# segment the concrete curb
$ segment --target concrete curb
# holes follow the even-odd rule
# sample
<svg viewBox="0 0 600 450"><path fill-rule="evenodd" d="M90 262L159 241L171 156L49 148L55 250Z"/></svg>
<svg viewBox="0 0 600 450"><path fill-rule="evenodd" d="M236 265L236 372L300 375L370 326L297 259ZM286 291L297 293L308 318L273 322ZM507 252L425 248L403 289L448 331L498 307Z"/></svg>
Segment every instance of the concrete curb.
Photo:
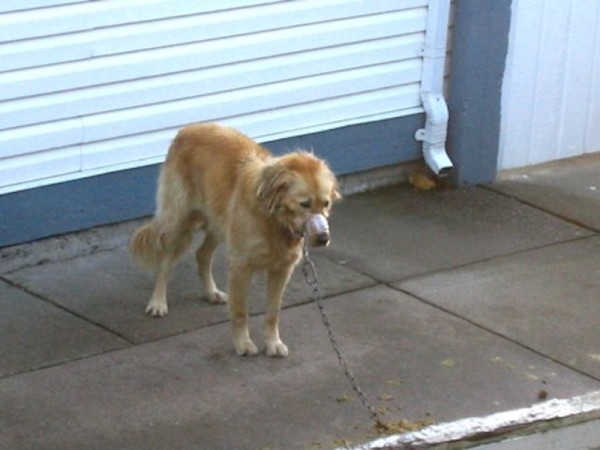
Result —
<svg viewBox="0 0 600 450"><path fill-rule="evenodd" d="M382 438L353 448L356 450L403 449L426 449L431 450L477 448L489 448L486 444L499 443L517 438L530 437L531 442L525 444L525 448L548 448L536 446L534 441L537 434L585 423L600 420L600 390L568 399L554 399L525 408L497 413L482 418L467 418L452 422L429 426L418 431ZM600 439L600 427L596 425L597 435L594 439ZM598 444L597 440L591 444Z"/></svg>

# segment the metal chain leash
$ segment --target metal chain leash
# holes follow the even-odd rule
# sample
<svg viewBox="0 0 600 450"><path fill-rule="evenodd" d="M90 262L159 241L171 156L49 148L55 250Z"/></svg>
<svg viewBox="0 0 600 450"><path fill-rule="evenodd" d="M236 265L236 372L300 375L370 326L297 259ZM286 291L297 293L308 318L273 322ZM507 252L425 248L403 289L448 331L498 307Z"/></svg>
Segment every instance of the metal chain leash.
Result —
<svg viewBox="0 0 600 450"><path fill-rule="evenodd" d="M352 389L356 392L361 402L367 409L371 417L375 424L375 428L379 431L387 430L388 426L383 422L379 414L360 387L346 360L342 354L338 343L332 331L331 325L322 303L322 298L318 284L318 278L315 266L309 255L307 240L305 238L303 248L303 259L302 272L306 282L312 288L314 301L320 313L321 319L327 331L328 337L337 357L338 361L351 385Z"/></svg>

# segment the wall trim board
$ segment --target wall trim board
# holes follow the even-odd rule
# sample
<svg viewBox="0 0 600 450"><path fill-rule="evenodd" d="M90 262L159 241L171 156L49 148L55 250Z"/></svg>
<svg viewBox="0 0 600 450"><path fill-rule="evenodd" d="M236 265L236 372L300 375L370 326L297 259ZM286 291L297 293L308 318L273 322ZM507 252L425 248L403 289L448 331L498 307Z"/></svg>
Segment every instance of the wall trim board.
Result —
<svg viewBox="0 0 600 450"><path fill-rule="evenodd" d="M448 129L447 148L455 167L452 176L454 182L457 186L492 182L496 177L499 149L502 85L507 54L511 15L511 0L482 1L478 0L455 0L454 32L452 49L452 69L450 75L448 105L450 116Z"/></svg>

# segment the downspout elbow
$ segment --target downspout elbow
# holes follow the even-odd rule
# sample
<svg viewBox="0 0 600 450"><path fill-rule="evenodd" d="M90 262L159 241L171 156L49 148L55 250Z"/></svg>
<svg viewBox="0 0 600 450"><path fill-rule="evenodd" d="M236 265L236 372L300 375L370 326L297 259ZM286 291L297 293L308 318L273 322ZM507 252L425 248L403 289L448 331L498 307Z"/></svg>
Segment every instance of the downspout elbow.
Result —
<svg viewBox="0 0 600 450"><path fill-rule="evenodd" d="M422 142L424 158L427 164L435 174L442 177L448 175L454 166L447 153L445 148L448 120L448 109L445 101L442 95L428 92L424 92L422 96L422 100L426 115L426 121L425 128L419 129L415 134L415 139Z"/></svg>

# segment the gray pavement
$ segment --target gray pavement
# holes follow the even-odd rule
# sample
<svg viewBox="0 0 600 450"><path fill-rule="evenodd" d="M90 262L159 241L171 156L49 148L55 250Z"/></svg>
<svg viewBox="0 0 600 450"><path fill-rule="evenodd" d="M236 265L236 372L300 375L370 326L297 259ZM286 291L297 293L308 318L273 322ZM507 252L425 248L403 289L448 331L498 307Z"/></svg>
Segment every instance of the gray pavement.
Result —
<svg viewBox="0 0 600 450"><path fill-rule="evenodd" d="M438 422L488 414L535 404L541 390L551 398L567 398L600 389L600 156L507 175L492 186L422 192L403 185L345 198L332 217L333 245L313 253L333 331L362 388L387 421ZM299 269L288 287L281 328L291 353L287 359L238 358L231 349L226 309L200 301L200 288L191 256L180 264L171 283L169 316L156 320L142 314L153 283L150 277L132 265L124 244L133 224L106 230L112 245L90 249L62 243L60 254L32 257L36 249L54 249L46 242L1 251L0 284L0 346L0 448L5 449L327 449L376 438L367 412L348 385ZM253 332L259 338L264 283L260 279L253 288ZM223 286L226 275L222 252L216 264L216 280ZM93 231L94 245L102 241L102 230ZM27 263L17 263L21 254Z"/></svg>

